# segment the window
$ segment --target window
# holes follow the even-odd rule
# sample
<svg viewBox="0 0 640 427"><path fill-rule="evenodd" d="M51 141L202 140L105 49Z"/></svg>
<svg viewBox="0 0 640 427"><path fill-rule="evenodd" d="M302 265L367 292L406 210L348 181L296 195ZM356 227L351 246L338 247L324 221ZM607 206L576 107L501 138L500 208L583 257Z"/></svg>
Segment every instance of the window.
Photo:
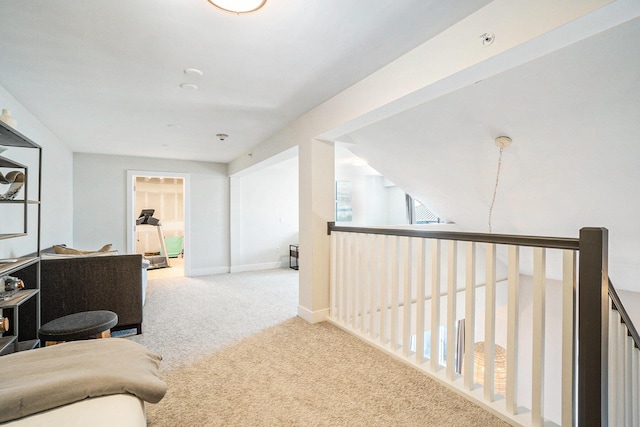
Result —
<svg viewBox="0 0 640 427"><path fill-rule="evenodd" d="M431 210L418 200L407 194L406 193L407 211L408 224L421 224L440 223L441 221L438 215Z"/></svg>

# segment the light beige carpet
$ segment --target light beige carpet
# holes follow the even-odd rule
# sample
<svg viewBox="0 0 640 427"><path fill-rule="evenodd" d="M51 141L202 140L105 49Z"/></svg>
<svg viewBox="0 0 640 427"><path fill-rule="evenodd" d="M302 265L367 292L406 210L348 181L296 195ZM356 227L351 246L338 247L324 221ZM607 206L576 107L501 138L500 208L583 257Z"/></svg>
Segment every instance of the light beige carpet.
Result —
<svg viewBox="0 0 640 427"><path fill-rule="evenodd" d="M412 368L401 363L329 323L312 325L292 315L297 304L297 272L276 270L184 280L173 283L167 281L151 282L149 297L145 311L145 335L134 339L165 354L169 363L163 363L163 375L168 384L168 393L158 405L147 405L149 425L154 427L175 426L502 426L506 424ZM171 348L171 338L152 343L152 339L163 332L154 330L160 325L149 319L150 314L170 310L170 305L188 306L187 301L196 309L188 310L178 322L184 335L190 337L194 345L192 355L187 348ZM206 307L226 307L225 313L232 319L219 316L220 325L211 331L206 324L211 317ZM216 338L216 330L238 327L235 342L228 330L223 333L223 339ZM176 338L170 324L164 324L164 334ZM259 329L261 316L268 329ZM202 301L212 297L208 304Z"/></svg>

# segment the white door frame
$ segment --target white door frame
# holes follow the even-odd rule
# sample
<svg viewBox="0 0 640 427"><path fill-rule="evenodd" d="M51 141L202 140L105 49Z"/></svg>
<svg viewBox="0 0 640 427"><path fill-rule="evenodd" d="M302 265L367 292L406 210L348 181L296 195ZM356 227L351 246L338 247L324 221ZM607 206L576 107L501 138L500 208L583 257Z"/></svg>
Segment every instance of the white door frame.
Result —
<svg viewBox="0 0 640 427"><path fill-rule="evenodd" d="M135 182L137 177L155 177L160 178L164 177L179 178L183 178L184 188L184 259L184 275L189 277L191 273L190 240L191 221L190 216L190 174L186 173L165 172L133 170L127 170L127 241L127 253L136 253L135 228L135 219L138 212L134 212L135 207Z"/></svg>

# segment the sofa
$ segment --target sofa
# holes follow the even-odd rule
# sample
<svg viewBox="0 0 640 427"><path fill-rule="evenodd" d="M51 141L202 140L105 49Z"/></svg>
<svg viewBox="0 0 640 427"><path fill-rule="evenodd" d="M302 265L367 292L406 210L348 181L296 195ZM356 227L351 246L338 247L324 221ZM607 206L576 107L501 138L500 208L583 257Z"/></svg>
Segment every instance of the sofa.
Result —
<svg viewBox="0 0 640 427"><path fill-rule="evenodd" d="M146 402L157 403L166 393L167 385L161 378L159 368L161 356L132 341L120 339L98 339L71 342L2 356L3 362L0 366L0 376L2 383L0 390L0 425L18 427L50 426L135 427L147 426L145 410Z"/></svg>
<svg viewBox="0 0 640 427"><path fill-rule="evenodd" d="M41 258L41 325L62 316L82 311L99 310L109 310L118 314L118 323L112 330L136 329L137 335L142 332L144 298L146 291L146 270L149 262L139 254L126 254L120 255L108 252L99 254L67 255L62 256L45 249Z"/></svg>

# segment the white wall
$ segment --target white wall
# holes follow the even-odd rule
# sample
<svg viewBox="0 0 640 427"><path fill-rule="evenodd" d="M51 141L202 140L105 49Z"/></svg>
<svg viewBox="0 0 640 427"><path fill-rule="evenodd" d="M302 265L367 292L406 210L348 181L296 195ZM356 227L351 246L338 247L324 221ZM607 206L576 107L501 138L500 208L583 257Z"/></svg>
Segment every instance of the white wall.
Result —
<svg viewBox="0 0 640 427"><path fill-rule="evenodd" d="M342 147L336 147L335 181L346 181L351 183L352 209L352 221L340 221L338 225L361 226L384 225L407 225L405 192L396 186L346 149Z"/></svg>
<svg viewBox="0 0 640 427"><path fill-rule="evenodd" d="M407 224L405 193L402 189L392 184L382 176L378 175L363 175L352 177L352 200L353 218L351 222L345 225L363 226L374 225L403 225Z"/></svg>
<svg viewBox="0 0 640 427"><path fill-rule="evenodd" d="M232 196L235 200L231 213L234 226L231 272L271 268L284 267L289 265L289 244L298 244L298 217L298 160L297 156L241 177L233 177Z"/></svg>
<svg viewBox="0 0 640 427"><path fill-rule="evenodd" d="M16 119L18 131L31 139L43 148L42 181L41 243L43 248L62 242L70 242L72 238L73 192L72 180L73 158L72 152L36 118L8 92L0 86L0 109L10 109L12 116ZM35 229L28 229L29 236L16 239L0 240L0 257L12 257L34 252L33 244L36 238ZM37 169L31 165L31 160L26 160L29 167L30 183L34 178L34 183L29 190L29 197L35 193L36 187ZM18 155L19 149L10 149L3 154L8 158L12 158L12 153ZM0 191L5 192L4 185ZM36 159L31 155L32 160Z"/></svg>
<svg viewBox="0 0 640 427"><path fill-rule="evenodd" d="M388 207L387 214L387 223L390 225L399 225L408 224L406 209L406 193L400 188L396 186L387 188L386 197Z"/></svg>
<svg viewBox="0 0 640 427"><path fill-rule="evenodd" d="M191 208L190 212L191 230L190 243L191 275L200 275L227 272L229 268L229 189L226 164L213 163L79 153L75 153L73 177L74 191L74 237L73 246L81 248L91 248L110 243L122 253L126 251L126 240L127 170L139 170L163 172L186 173L190 175Z"/></svg>

